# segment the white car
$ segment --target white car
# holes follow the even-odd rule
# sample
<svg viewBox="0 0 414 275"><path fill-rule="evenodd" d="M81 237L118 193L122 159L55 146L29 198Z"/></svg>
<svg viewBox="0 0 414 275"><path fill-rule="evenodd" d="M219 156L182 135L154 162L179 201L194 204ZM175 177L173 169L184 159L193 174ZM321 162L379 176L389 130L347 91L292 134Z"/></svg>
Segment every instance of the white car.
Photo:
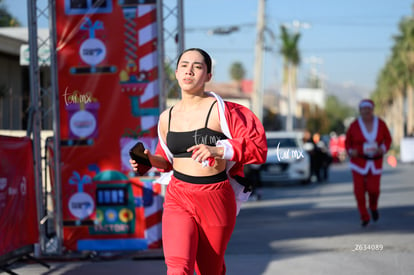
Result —
<svg viewBox="0 0 414 275"><path fill-rule="evenodd" d="M309 183L311 178L310 161L310 157L303 147L301 136L301 133L296 132L277 131L273 132L266 132L268 147L267 161L261 165L260 172L260 180L263 182L270 182L274 183L285 182L300 182L304 184Z"/></svg>

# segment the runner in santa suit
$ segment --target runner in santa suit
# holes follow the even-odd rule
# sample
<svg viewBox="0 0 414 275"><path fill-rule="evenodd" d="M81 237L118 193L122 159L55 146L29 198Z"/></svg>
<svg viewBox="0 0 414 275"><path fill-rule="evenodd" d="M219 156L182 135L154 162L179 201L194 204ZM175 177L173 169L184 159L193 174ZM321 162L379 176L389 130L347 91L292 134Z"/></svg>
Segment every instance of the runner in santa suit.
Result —
<svg viewBox="0 0 414 275"><path fill-rule="evenodd" d="M368 193L369 203L369 207L373 220L376 221L379 219L378 207L378 201L380 193L380 181L382 170L383 156L389 150L392 140L389 130L384 121L373 114L374 105L373 100L365 99L360 102L359 106L360 116L352 123L347 131L345 143L346 150L350 158L350 167L352 171L353 178L354 192L361 220L361 225L365 227L369 222L371 217L367 209L366 198L366 193Z"/></svg>
<svg viewBox="0 0 414 275"><path fill-rule="evenodd" d="M194 48L186 50L179 56L175 73L181 92L181 99L172 107L162 112L158 125L158 133L159 141L154 155L145 150L152 165L163 173L158 182L167 182L162 221L162 237L164 254L168 275L193 275L194 271L199 275L226 275L224 255L235 225L236 217L241 203L247 200L251 192L250 186L244 180L244 164L260 164L266 161L267 143L264 129L259 119L247 108L238 104L225 101L213 92L205 91L205 84L212 78L212 59L203 49ZM139 164L131 160L131 164L136 170Z"/></svg>
<svg viewBox="0 0 414 275"><path fill-rule="evenodd" d="M181 259L191 259L191 250L197 251L196 274L225 274L224 253L235 224L235 217L239 212L242 203L247 201L252 191L252 186L242 185L250 183L244 180L244 164L264 163L267 152L267 146L264 130L256 116L244 106L231 102L227 102L213 92L204 92L209 96L215 98L218 110L221 131L228 138L220 140L216 143L217 147L223 148L223 154L221 158L226 161L225 173L234 193L234 197L227 194L221 198L207 189L211 184L204 184L194 183L182 186L177 184L177 178L186 182L192 182L172 168L175 157L159 133L159 141L155 154L161 155L171 166L160 170L166 172L172 169L170 173L163 174L164 181L169 182L164 206L163 223L163 239L164 253L169 272L167 274L193 274L191 267L188 263L183 264L175 259L179 254ZM192 236L188 241L187 233L192 226L186 226L188 218L193 219L200 231L199 235L195 240ZM201 165L206 167L214 165L214 157L203 161ZM185 188L189 190L194 187L196 196L185 195ZM180 215L178 210L182 207L181 211L195 212L188 215ZM171 272L170 270L180 271L183 266L188 273ZM213 222L217 223L212 227L206 222ZM217 232L227 227L224 234ZM203 192L197 190L205 185ZM215 254L210 251L211 247L215 249ZM187 246L181 244L192 243Z"/></svg>

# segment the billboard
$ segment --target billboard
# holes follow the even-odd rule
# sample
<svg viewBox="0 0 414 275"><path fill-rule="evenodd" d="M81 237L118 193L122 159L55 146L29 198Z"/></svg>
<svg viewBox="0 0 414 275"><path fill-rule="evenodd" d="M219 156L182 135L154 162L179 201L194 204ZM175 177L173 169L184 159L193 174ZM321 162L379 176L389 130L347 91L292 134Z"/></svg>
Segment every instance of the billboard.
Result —
<svg viewBox="0 0 414 275"><path fill-rule="evenodd" d="M147 218L146 213L151 207L151 215L155 214L159 222L155 223L160 228L162 201L157 185L152 183L154 178L137 178L131 170L128 151L136 142L140 141L153 152L157 142L157 127L159 112L159 105L156 0L129 0L79 1L61 0L56 2L56 26L58 83L60 118L62 203L63 227L63 246L70 250L84 250L143 249L160 245L161 233L160 229L155 230L157 236L148 237Z"/></svg>

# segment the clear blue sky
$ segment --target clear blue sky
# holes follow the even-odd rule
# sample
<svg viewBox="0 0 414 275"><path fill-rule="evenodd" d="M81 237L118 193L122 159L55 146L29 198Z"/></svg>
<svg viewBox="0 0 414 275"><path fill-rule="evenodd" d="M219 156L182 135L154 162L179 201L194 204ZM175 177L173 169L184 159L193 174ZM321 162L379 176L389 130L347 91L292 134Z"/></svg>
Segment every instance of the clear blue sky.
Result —
<svg viewBox="0 0 414 275"><path fill-rule="evenodd" d="M290 23L294 20L309 23L312 28L300 30L302 35L299 45L302 56L299 74L299 79L303 79L309 71L310 65L309 61L312 56L318 58L323 63L314 65L319 72L325 76L327 81L340 85L357 85L372 90L375 86L377 76L390 54L393 43L393 35L398 34L398 24L404 16L413 16L412 10L413 0L293 0L286 1L275 0L266 0L266 19L268 29L274 33L276 39L273 43L270 35L266 35L267 45L274 48L275 52L266 52L265 57L264 74L265 86L280 85L282 66L281 57L277 52L280 45L279 34L279 26L283 23ZM216 63L214 79L219 82L229 81L229 67L234 62L242 62L247 72L247 78L253 78L254 56L254 49L258 0L184 0L185 33L185 47L200 47L206 49L212 56ZM26 27L27 23L26 0L6 0L5 2L11 13L16 16ZM233 25L239 26L240 30L229 35L208 35L207 30L212 28ZM38 0L39 4L46 3L47 0ZM44 21L40 26L46 27L48 22ZM166 4L172 0L165 0Z"/></svg>

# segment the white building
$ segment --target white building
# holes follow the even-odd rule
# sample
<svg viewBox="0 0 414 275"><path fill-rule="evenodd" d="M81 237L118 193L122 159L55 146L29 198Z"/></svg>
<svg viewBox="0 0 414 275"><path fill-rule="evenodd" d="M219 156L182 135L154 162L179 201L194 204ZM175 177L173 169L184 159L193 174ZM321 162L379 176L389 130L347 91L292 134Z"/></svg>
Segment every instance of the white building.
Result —
<svg viewBox="0 0 414 275"><path fill-rule="evenodd" d="M297 90L296 99L297 103L307 103L309 104L318 106L318 108L323 109L325 108L326 96L326 92L322 89L316 88L318 89L310 88L298 88Z"/></svg>

